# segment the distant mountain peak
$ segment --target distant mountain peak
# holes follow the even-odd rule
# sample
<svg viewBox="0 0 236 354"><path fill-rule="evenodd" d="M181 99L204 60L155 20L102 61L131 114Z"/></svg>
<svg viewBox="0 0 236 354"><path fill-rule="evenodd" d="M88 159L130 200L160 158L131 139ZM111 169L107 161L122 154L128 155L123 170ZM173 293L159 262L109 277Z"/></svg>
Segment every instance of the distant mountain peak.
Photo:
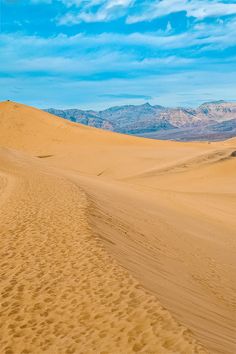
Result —
<svg viewBox="0 0 236 354"><path fill-rule="evenodd" d="M232 103L221 100L217 101L207 102L196 108L184 108L180 107L172 108L168 108L157 105L152 105L148 102L138 105L126 105L113 107L100 111L93 111L89 110L85 111L79 109L57 110L49 109L48 112L72 121L95 127L113 131L121 133L146 136L161 138L165 133L165 137L176 137L176 141L182 139L187 140L186 134L191 133L191 137L205 136L211 125L214 132L214 137L217 139L227 133L233 136L235 127L236 111L236 102ZM226 124L216 125L219 123L226 122L230 120L233 121Z"/></svg>
<svg viewBox="0 0 236 354"><path fill-rule="evenodd" d="M213 105L226 104L230 103L230 102L223 100L217 100L213 101L205 102L204 103L199 106L202 107L200 106Z"/></svg>
<svg viewBox="0 0 236 354"><path fill-rule="evenodd" d="M140 106L147 107L154 107L148 102L145 103Z"/></svg>

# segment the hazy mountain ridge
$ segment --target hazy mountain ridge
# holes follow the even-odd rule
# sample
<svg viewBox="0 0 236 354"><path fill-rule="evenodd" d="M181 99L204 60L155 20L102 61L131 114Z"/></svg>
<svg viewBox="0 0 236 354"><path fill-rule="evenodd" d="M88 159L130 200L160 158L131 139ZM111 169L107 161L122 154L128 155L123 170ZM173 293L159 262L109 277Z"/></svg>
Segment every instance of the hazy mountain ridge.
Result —
<svg viewBox="0 0 236 354"><path fill-rule="evenodd" d="M65 119L83 124L121 133L144 136L152 138L161 139L188 140L219 140L232 137L236 135L236 103L232 102L218 101L205 103L196 108L181 108L183 107L171 108L165 107L158 105L151 106L148 102L142 105L132 105L116 106L100 111L73 109L60 110L52 108L44 110Z"/></svg>

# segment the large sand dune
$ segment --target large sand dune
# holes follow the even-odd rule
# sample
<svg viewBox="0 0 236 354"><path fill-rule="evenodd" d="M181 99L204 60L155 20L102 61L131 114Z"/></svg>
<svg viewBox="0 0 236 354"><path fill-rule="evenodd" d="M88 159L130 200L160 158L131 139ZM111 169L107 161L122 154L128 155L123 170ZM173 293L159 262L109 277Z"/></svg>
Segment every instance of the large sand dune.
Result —
<svg viewBox="0 0 236 354"><path fill-rule="evenodd" d="M8 354L17 353L151 353L232 353L236 352L235 335L236 316L235 301L236 159L232 154L236 149L236 139L215 143L190 143L164 142L126 136L99 130L68 122L36 109L11 102L0 103L0 244L1 288L2 292L0 318L1 322L0 341L1 352Z"/></svg>

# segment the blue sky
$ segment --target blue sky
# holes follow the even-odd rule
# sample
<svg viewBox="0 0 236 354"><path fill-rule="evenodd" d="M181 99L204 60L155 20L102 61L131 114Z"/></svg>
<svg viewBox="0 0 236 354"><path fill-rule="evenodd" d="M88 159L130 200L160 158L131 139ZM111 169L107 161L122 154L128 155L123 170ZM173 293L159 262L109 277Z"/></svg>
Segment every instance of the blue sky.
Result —
<svg viewBox="0 0 236 354"><path fill-rule="evenodd" d="M99 109L122 104L140 104L148 101L152 104L159 104L169 106L195 106L203 102L221 99L236 100L236 1L210 0L56 0L1 0L0 65L0 100L10 99L42 108L51 107L65 108L72 107Z"/></svg>

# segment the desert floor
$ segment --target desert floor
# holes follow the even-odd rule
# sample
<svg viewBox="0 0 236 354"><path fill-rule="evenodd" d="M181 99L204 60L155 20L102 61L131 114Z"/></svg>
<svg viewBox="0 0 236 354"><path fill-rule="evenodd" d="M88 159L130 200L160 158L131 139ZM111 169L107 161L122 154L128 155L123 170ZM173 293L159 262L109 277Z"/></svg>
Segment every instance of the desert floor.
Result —
<svg viewBox="0 0 236 354"><path fill-rule="evenodd" d="M12 102L2 102L0 106L0 276L1 288L0 311L0 352L4 354L77 353L125 354L132 353L217 353L232 354L236 352L235 252L236 246L236 158L232 155L236 148L236 139L214 143L181 143L170 141L158 141L132 137L99 130L66 121L31 107Z"/></svg>

